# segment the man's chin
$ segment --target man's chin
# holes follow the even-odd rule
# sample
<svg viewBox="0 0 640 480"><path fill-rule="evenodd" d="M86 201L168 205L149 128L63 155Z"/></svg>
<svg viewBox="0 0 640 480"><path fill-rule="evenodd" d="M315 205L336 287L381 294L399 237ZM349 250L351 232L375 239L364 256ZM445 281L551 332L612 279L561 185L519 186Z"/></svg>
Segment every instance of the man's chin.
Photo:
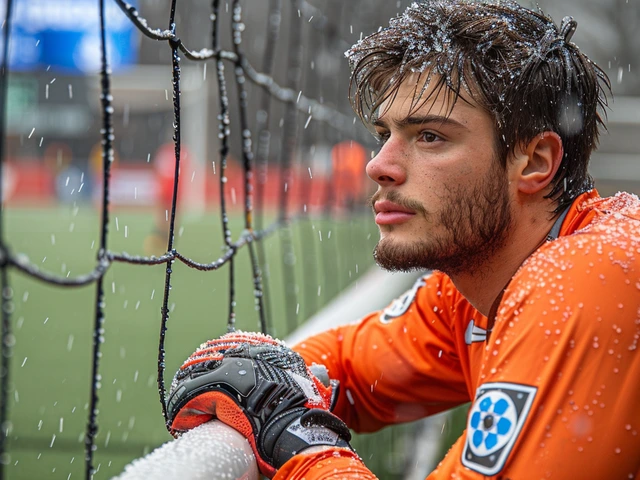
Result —
<svg viewBox="0 0 640 480"><path fill-rule="evenodd" d="M420 242L402 244L389 238L382 238L374 249L373 253L376 263L385 270L393 272L409 272L431 270L438 270L450 275L457 273L467 268L472 268L473 256L469 250L465 253L447 250L441 245L434 241L428 243L424 241Z"/></svg>
<svg viewBox="0 0 640 480"><path fill-rule="evenodd" d="M377 264L385 270L392 272L407 272L423 270L428 268L424 263L425 257L423 248L416 245L400 245L393 241L387 237L383 237L376 246L373 252L374 258Z"/></svg>

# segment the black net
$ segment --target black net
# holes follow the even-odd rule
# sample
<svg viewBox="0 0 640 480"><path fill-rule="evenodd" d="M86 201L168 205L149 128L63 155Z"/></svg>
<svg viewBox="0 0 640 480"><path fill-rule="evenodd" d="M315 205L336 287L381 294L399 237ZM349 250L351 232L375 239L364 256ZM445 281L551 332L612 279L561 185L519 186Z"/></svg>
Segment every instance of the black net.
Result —
<svg viewBox="0 0 640 480"><path fill-rule="evenodd" d="M62 273L54 273L45 255L40 264L33 259L42 243L11 243L8 225L19 225L18 216L33 218L31 225L42 222L34 213L0 211L0 281L2 285L2 355L0 397L0 477L35 478L26 465L53 451L64 453L47 466L55 478L69 478L78 470L77 439L84 443L84 478L116 475L124 462L141 455L158 443L165 423L154 413L153 424L142 418L150 408L147 390L158 390L162 413L166 418L166 366L172 370L201 341L233 329L260 330L282 338L353 281L372 263L370 253L377 235L365 200L371 192L363 180L363 169L372 147L370 135L356 121L347 103L348 65L338 57L357 39L361 30L370 31L402 7L394 2L372 12L366 1L325 0L314 5L302 0L249 2L215 0L205 9L201 3L164 5L147 1L152 18L145 20L135 7L121 0L114 1L147 42L158 40L158 56L172 67L162 70L167 80L166 101L172 118L160 120L158 130L168 125L172 135L170 184L165 188L165 202L154 206L162 220L153 220L148 208L135 216L111 200L115 173L120 181L127 171L117 171L121 136L134 145L143 140L130 123L128 105L118 101L111 73L106 0L99 0L99 71L100 164L94 202L67 202L55 225L71 220L69 232L50 233L51 245L70 245L52 260ZM195 104L181 105L186 82L183 76L187 62L202 75L199 102L209 104L218 127L201 130L206 146L201 170L187 162L184 143L186 117ZM7 0L0 85L0 162L7 163L6 118L13 0ZM54 299L65 306L57 316L78 317L52 332L32 330L27 298L39 303ZM180 207L184 196L194 198L193 182L206 170L217 183L212 207L190 223L188 209ZM359 451L386 478L403 470L405 447L397 441L382 459L374 459L374 449ZM124 248L133 228L153 230L148 239L161 241L163 247L154 253L130 254ZM82 262L70 235L83 206L93 261ZM159 340L149 341L154 326L143 320L146 303L159 308ZM227 277L222 288L192 273L225 270ZM142 279L134 266L163 266ZM84 288L70 294L70 287L95 287L95 297L89 304ZM76 399L88 379L89 398L84 406ZM87 419L82 434L72 429L86 409ZM156 374L150 374L148 359L157 351ZM88 309L92 310L93 324L89 332L85 327ZM152 28L150 23L164 16L165 28ZM186 40L207 41L198 51ZM395 434L387 432L382 442L390 444ZM193 260L203 252L215 260ZM54 378L60 391L46 390ZM99 216L98 232L88 224ZM13 449L30 452L24 455L12 456ZM75 193L83 189L83 172ZM26 397L40 399L24 406ZM40 322L48 329L49 315ZM181 235L191 227L195 233Z"/></svg>

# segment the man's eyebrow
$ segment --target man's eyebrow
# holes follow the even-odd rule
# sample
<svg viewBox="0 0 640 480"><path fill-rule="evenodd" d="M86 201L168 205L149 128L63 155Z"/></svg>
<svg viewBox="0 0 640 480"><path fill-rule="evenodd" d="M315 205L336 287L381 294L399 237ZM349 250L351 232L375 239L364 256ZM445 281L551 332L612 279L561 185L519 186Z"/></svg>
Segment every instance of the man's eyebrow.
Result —
<svg viewBox="0 0 640 480"><path fill-rule="evenodd" d="M437 115L428 115L418 116L414 115L412 116L406 117L400 120L392 120L393 125L397 128L401 128L412 125L434 124L433 123L459 128L468 129L463 124L449 117ZM372 123L374 127L389 129L388 122L383 118L375 118Z"/></svg>

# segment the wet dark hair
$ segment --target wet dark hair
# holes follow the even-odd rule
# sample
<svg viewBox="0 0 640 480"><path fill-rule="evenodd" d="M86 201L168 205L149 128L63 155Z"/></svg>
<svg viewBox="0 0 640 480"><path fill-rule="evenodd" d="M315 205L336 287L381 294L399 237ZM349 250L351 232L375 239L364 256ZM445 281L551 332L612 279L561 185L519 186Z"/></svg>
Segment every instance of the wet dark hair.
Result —
<svg viewBox="0 0 640 480"><path fill-rule="evenodd" d="M345 53L352 67L350 98L354 109L364 123L369 124L383 112L379 111L383 102L394 99L402 82L412 75L418 74L426 81L415 91L410 115L430 98L422 96L429 81L433 90L429 96L438 95L445 89L452 109L463 91L491 115L495 123L497 152L505 167L508 156L518 146L524 146L537 135L547 131L556 132L562 139L564 155L547 197L556 201L555 213L561 211L580 194L593 188L593 180L587 171L590 155L597 145L600 127L605 128L603 120L611 91L610 81L602 70L592 62L570 41L577 24L571 17L565 17L560 28L544 12L527 9L512 1L488 2L470 2L463 0L433 0L413 4L400 16L391 20L389 26L361 40Z"/></svg>

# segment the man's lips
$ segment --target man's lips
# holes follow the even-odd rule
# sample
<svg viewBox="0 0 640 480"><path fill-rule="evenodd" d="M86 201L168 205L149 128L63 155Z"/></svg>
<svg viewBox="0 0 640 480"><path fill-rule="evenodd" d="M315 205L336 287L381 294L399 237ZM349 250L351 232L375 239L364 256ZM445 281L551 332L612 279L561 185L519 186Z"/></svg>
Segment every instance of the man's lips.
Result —
<svg viewBox="0 0 640 480"><path fill-rule="evenodd" d="M389 201L384 200L375 202L374 206L375 216L375 220L378 225L387 225L403 223L415 215L415 212L409 209Z"/></svg>

